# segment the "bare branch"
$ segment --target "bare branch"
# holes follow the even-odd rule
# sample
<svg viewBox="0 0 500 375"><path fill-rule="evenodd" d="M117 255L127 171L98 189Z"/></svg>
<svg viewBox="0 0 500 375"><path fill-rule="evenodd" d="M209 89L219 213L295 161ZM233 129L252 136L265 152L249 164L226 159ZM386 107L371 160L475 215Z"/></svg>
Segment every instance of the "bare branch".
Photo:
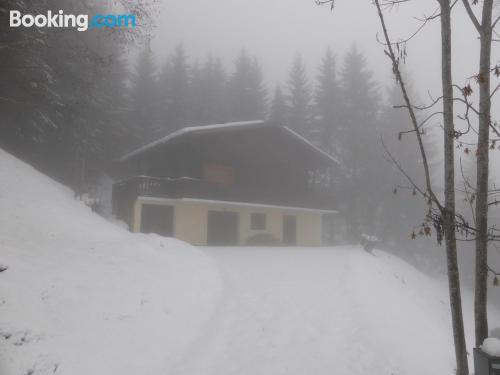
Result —
<svg viewBox="0 0 500 375"><path fill-rule="evenodd" d="M469 17L471 20L474 26L480 35L482 35L482 28L470 5L469 0L462 0L463 3L467 13L468 13Z"/></svg>
<svg viewBox="0 0 500 375"><path fill-rule="evenodd" d="M427 196L426 192L416 184L416 183L408 174L404 169L397 159L395 158L386 145L381 135L380 137L380 141L383 147L385 152L392 162L396 167L405 177L411 185L422 197L426 198Z"/></svg>
<svg viewBox="0 0 500 375"><path fill-rule="evenodd" d="M434 193L432 188L432 184L430 174L430 170L425 149L419 129L419 125L415 114L414 109L408 94L407 89L399 68L399 61L394 52L393 45L390 40L386 25L384 16L381 9L379 1L375 0L379 16L387 46L387 54L391 60L393 68L393 71L399 84L403 95L404 101L407 107L413 128L416 134L423 165L425 175L427 192L432 200L441 211L443 207Z"/></svg>

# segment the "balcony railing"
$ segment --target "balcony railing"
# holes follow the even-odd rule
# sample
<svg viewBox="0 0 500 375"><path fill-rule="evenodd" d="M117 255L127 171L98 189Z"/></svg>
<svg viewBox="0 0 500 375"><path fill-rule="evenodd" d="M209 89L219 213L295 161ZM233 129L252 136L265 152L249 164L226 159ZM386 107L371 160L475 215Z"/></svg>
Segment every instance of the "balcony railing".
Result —
<svg viewBox="0 0 500 375"><path fill-rule="evenodd" d="M263 188L259 189L236 186L228 186L211 183L188 177L175 179L167 178L159 178L144 176L137 176L114 184L113 189L113 211L117 216L125 219L132 204L138 196L176 199L181 198L190 198L223 201L238 202L306 208L328 210L335 210L336 204L334 197L331 193L309 190L304 192L296 191L285 186L279 191Z"/></svg>

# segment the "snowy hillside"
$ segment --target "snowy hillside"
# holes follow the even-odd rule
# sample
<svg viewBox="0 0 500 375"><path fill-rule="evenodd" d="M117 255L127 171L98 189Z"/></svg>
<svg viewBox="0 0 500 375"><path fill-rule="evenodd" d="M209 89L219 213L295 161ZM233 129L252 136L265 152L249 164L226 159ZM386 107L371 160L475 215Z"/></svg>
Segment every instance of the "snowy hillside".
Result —
<svg viewBox="0 0 500 375"><path fill-rule="evenodd" d="M183 243L154 236L135 236L91 213L89 209L73 199L70 191L0 150L0 263L9 266L8 270L0 274L0 375L50 374L86 375L113 374L165 374L165 370L196 336L207 317L211 315L219 291L219 279L213 262L199 251Z"/></svg>
<svg viewBox="0 0 500 375"><path fill-rule="evenodd" d="M348 375L380 374L409 375L453 374L454 365L447 292L443 280L433 280L399 259L377 250L371 255L356 247L320 248L212 248L196 249L184 243L151 235L134 235L104 220L73 199L70 191L0 150L0 263L10 267L0 274L0 375L54 374L81 375L137 374L188 375L202 374L225 375L333 374ZM465 296L470 353L472 308L470 295ZM500 325L500 313L491 311L492 326Z"/></svg>
<svg viewBox="0 0 500 375"><path fill-rule="evenodd" d="M433 280L398 258L377 250L371 255L356 247L338 247L334 248L258 249L207 249L217 260L223 275L224 294L215 316L171 374L242 374L255 375L276 374L415 375L454 374L454 356L447 289L443 280ZM469 350L472 353L472 302L470 295L466 295ZM491 323L499 325L499 311L490 311Z"/></svg>

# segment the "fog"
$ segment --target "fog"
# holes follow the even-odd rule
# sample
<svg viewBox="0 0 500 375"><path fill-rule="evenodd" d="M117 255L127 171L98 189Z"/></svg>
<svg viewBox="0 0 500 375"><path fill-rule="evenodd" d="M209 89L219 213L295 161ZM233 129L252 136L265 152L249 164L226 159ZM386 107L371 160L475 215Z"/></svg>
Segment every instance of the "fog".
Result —
<svg viewBox="0 0 500 375"><path fill-rule="evenodd" d="M353 223L350 236L341 231L335 241L357 243L361 235L380 235L382 243L423 266L433 266L435 258L443 258L433 237L411 241L415 234L425 233L426 204L415 198L414 188L387 158L380 141L381 136L420 187L424 185L420 158L415 140L407 136L398 141L398 133L409 128L408 115L403 111L394 111L393 104L401 104L401 96L395 88L391 65L378 38L380 25L375 6L368 0L337 0L332 11L328 5L319 6L312 0L252 0L130 1L108 2L108 6L77 2L65 3L59 0L26 7L22 1L10 0L12 7L34 14L61 8L67 13L94 13L106 10L128 10L137 17L137 30L50 30L40 35L31 27L13 29L3 24L0 33L13 45L3 57L7 71L0 91L2 117L14 126L0 128L0 145L75 189L76 196L97 194L104 176L110 191L112 182L128 178L118 162L124 154L188 126L266 119L287 126L314 146L340 160L338 170L313 176L329 188L338 202L341 220ZM441 42L439 16L423 24L425 18L436 14L438 5L435 0L420 0L384 9L389 32L393 41L407 41L404 68L415 104L428 104L441 95ZM478 43L477 34L461 5L453 8L453 74L456 85L461 88L470 83L474 91L470 99L477 105L477 84L474 80L478 64ZM442 118L436 115L426 126L426 145L431 161L432 177L437 193L442 195ZM457 168L462 158L471 176L475 163L474 152L461 150L457 154ZM463 182L458 172L457 189L460 208L466 210L460 192ZM498 178L498 153L492 154L492 174ZM327 49L332 50L334 62L324 69ZM305 173L311 181L297 181L298 186L318 183ZM462 130L466 124L456 117L456 126ZM500 109L494 104L492 114L498 119ZM474 142L474 134L470 133L463 141ZM231 177L227 168L214 169ZM462 114L463 108L457 103L456 115ZM498 51L494 48L493 61L498 61ZM282 92L275 93L276 84L281 84ZM498 220L498 213L492 209L493 220ZM463 246L469 258L471 246ZM219 65L207 56L222 60ZM304 66L295 58L300 53ZM201 179L200 175L179 176ZM171 177L163 170L160 177ZM318 78L323 67L323 78Z"/></svg>
<svg viewBox="0 0 500 375"><path fill-rule="evenodd" d="M156 21L152 31L154 51L158 64L162 65L177 44L183 43L192 61L203 61L209 53L221 57L227 67L231 67L233 61L242 48L259 57L265 73L265 79L271 91L276 83L286 85L292 59L297 52L301 53L306 63L310 79L314 79L319 61L328 47L336 54L338 68L342 65L342 59L353 43L365 54L383 95L393 79L389 61L378 38L381 29L375 6L369 1L337 1L332 12L328 4L317 6L314 0L271 0L239 1L229 0L207 1L198 0L181 3L169 0L163 0L158 4ZM405 62L405 71L411 81L417 98L424 104L439 96L441 86L440 65L440 29L439 18L430 21L422 28L422 20L436 12L437 4L435 0L422 0L393 7L386 15L390 34L394 41L412 38L407 46L408 56ZM478 50L479 42L475 31L463 7L455 7L453 22L453 73L455 82L461 86L466 84L476 72L478 64L477 54L469 52ZM500 53L493 49L493 61L498 60ZM493 113L500 116L500 109L493 106ZM493 173L498 179L500 172L494 169Z"/></svg>
<svg viewBox="0 0 500 375"><path fill-rule="evenodd" d="M275 84L287 85L292 61L297 52L301 54L305 62L310 80L314 83L319 63L327 48L331 48L337 60L337 68L341 69L344 57L354 44L366 56L369 70L373 71L380 95L385 96L393 81L389 58L384 54L384 46L377 40L381 29L375 6L369 1L336 1L336 7L331 12L329 5L317 6L313 0L262 0L244 1L226 0L208 1L198 0L186 2L164 0L158 4L158 14L153 31L153 49L157 63L160 67L180 42L184 45L190 62L202 61L210 54L221 58L230 73L233 68L233 63L242 48L259 59L264 71L264 81L271 95ZM410 80L415 96L420 103L427 104L440 95L441 77L440 23L438 18L428 22L421 29L423 19L436 13L438 3L434 0L422 0L387 9L386 16L390 35L395 40L411 39L407 45L407 56L404 69ZM453 21L453 69L454 81L461 87L472 81L478 65L477 52L479 45L476 32L462 7L455 6ZM472 247L463 243L464 275L471 276ZM442 165L438 159L434 168L433 177L437 186L442 186ZM441 121L438 117L431 125L437 145L442 142L440 132ZM416 152L416 144L401 152ZM498 51L493 51L493 62L499 58ZM500 109L493 106L493 114L499 116ZM498 168L492 168L492 174L498 178ZM457 120L457 127L466 126L463 122ZM459 154L456 160L468 158ZM457 106L457 113L461 114L463 109ZM499 155L493 155L496 164ZM428 248L434 248L433 244L427 243ZM474 92L473 100L478 101ZM412 252L415 246L409 245Z"/></svg>
<svg viewBox="0 0 500 375"><path fill-rule="evenodd" d="M228 0L207 1L199 0L184 2L164 0L158 6L158 14L154 31L154 50L159 61L163 61L178 43L183 43L190 57L201 60L209 53L223 57L227 67L242 48L260 58L269 83L286 82L292 59L296 52L302 53L312 77L321 57L328 46L333 50L341 64L345 52L355 43L367 57L370 68L374 71L377 81L383 86L392 79L390 62L383 52L383 46L376 40L380 27L375 7L368 1L337 1L333 12L328 5L317 6L313 0L256 0L250 1ZM421 96L425 98L428 90L436 96L440 87L440 27L438 18L428 24L413 39L408 47L407 71L409 71ZM466 53L478 47L473 27L463 10L459 8L454 20L454 44L455 54L461 57L454 60L454 74L457 82L463 82L475 72L477 64L474 53ZM405 39L414 33L421 24L418 18L433 14L437 5L436 0L421 0L417 2L396 7L387 14L390 32L394 40L398 38Z"/></svg>
<svg viewBox="0 0 500 375"><path fill-rule="evenodd" d="M0 0L0 32L0 317L0 374L85 373L94 366L99 373L243 374L366 374L422 374L455 372L455 355L459 353L457 371L479 353L484 338L500 334L486 331L500 324L500 205L500 107L495 96L489 112L486 63L479 66L480 47L476 31L460 0L452 2L452 58L442 62L446 1L426 0L382 2L385 21L398 56L389 58L381 37L381 20L372 0L336 0L334 9L311 0ZM495 33L490 71L492 94L500 95L500 36ZM477 12L489 2L469 1ZM500 0L494 2L495 19L500 21ZM448 81L447 62L453 71L453 82ZM491 310L489 323L480 310Z"/></svg>

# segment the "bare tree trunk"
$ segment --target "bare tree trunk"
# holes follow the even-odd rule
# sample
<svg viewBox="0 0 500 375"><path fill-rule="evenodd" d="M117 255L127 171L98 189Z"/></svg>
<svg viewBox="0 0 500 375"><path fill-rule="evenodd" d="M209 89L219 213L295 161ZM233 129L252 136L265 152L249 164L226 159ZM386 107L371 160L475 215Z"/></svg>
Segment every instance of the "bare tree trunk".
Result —
<svg viewBox="0 0 500 375"><path fill-rule="evenodd" d="M455 138L453 96L453 87L451 67L451 8L450 0L440 0L441 10L442 66L443 113L444 127L444 142L445 202L443 216L444 231L446 247L449 290L451 311L458 375L465 375L469 374L464 329L462 307L457 253L455 225L455 185L454 158Z"/></svg>
<svg viewBox="0 0 500 375"><path fill-rule="evenodd" d="M483 3L481 24L477 19L468 0L462 0L465 8L480 37L480 63L478 77L480 102L479 107L479 122L477 150L476 211L476 259L475 282L475 328L476 346L479 347L488 335L487 302L488 248L488 194L489 172L489 136L491 121L491 95L490 91L491 79L490 71L491 63L492 32L494 26L492 22L493 0L485 0Z"/></svg>
<svg viewBox="0 0 500 375"><path fill-rule="evenodd" d="M375 0L384 34L387 48L386 52L391 59L394 73L399 84L416 134L423 162L426 179L427 192L423 193L433 204L437 205L443 219L446 242L446 247L449 291L453 333L458 375L465 375L469 374L463 319L459 274L456 243L455 220L454 152L455 132L453 118L453 92L451 68L451 17L450 0L440 0L441 11L442 61L443 111L445 132L444 137L445 159L445 205L442 206L432 190L429 170L418 123L414 112L414 108L407 93L404 80L399 69L399 61L394 52L384 19L379 0ZM419 188L414 184L415 189Z"/></svg>
<svg viewBox="0 0 500 375"><path fill-rule="evenodd" d="M420 135L420 129L404 84L399 67L399 59L395 54L392 47L394 43L390 40L379 0L373 0L377 7L386 42L386 53L390 58L393 64L393 70L400 85L407 108L416 134L424 164L424 169L426 176L427 191L423 192L411 179L397 163L392 157L392 159L414 187L418 191L429 201L430 207L434 204L438 207L442 220L446 246L449 291L453 333L457 367L456 371L457 375L469 375L463 318L457 250L456 227L454 150L455 146L454 107L453 86L451 65L451 5L450 0L438 0L441 10L442 80L443 102L444 137L445 163L445 202L443 207L434 194L432 189L425 151ZM331 2L333 7L333 0L323 2Z"/></svg>
<svg viewBox="0 0 500 375"><path fill-rule="evenodd" d="M487 304L488 251L488 193L489 171L489 132L491 120L490 72L491 62L492 27L492 16L493 0L485 0L483 6L481 32L480 38L481 42L480 57L480 69L478 77L480 98L477 161L476 208L476 225L477 229L476 240L476 262L475 285L475 328L476 346L479 347L488 335Z"/></svg>

